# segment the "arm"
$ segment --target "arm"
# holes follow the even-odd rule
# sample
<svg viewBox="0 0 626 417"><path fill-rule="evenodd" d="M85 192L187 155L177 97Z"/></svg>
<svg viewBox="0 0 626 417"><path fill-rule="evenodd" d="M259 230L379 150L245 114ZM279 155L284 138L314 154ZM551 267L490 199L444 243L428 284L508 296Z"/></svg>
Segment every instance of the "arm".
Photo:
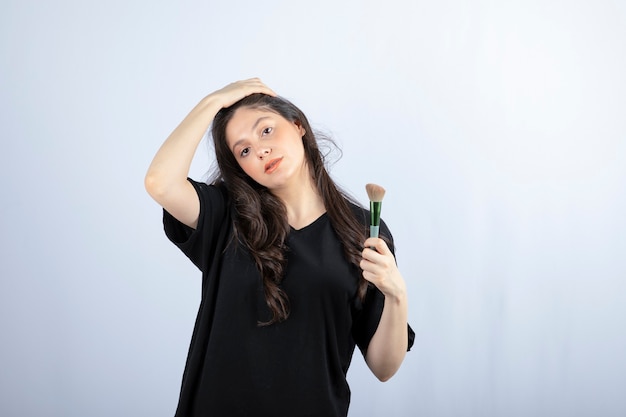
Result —
<svg viewBox="0 0 626 417"><path fill-rule="evenodd" d="M362 253L363 257L360 265L363 270L364 278L375 285L385 296L385 302L383 312L377 329L369 344L365 359L372 372L382 381L386 381L392 377L399 368L406 354L408 343L407 323L408 317L408 307L405 283L395 263L395 258L384 241L378 238L370 238L365 241L365 248Z"/></svg>
<svg viewBox="0 0 626 417"><path fill-rule="evenodd" d="M187 180L189 171L193 157L198 146L218 111L233 104L242 98L254 93L276 94L257 78L235 82L207 96L198 103L165 141L156 154L149 168L144 181L147 192L164 208L177 219L188 226L195 228L197 224L200 208L198 197L193 187Z"/></svg>

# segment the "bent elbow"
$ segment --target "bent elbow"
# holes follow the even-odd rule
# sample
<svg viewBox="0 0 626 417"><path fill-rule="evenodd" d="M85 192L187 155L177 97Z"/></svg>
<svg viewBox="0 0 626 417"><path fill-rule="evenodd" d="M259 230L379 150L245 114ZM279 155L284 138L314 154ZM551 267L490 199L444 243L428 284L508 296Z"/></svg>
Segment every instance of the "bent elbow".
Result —
<svg viewBox="0 0 626 417"><path fill-rule="evenodd" d="M144 186L149 195L153 197L158 196L162 191L161 183L155 175L149 171L146 175L144 179Z"/></svg>
<svg viewBox="0 0 626 417"><path fill-rule="evenodd" d="M380 372L375 374L378 380L383 383L388 381L395 375L396 371L395 369L394 371L390 372Z"/></svg>
<svg viewBox="0 0 626 417"><path fill-rule="evenodd" d="M166 179L154 172L148 171L144 179L144 186L149 195L157 202L161 203L165 200L165 196L170 193L173 188L171 184Z"/></svg>
<svg viewBox="0 0 626 417"><path fill-rule="evenodd" d="M161 185L161 183L156 176L149 172L148 172L143 180L143 185L146 190L150 196L156 200L160 194L163 194L163 188Z"/></svg>
<svg viewBox="0 0 626 417"><path fill-rule="evenodd" d="M386 352L377 352L370 350L367 354L366 363L372 372L380 382L386 382L392 378L397 372L401 366L406 352L402 351L397 354Z"/></svg>

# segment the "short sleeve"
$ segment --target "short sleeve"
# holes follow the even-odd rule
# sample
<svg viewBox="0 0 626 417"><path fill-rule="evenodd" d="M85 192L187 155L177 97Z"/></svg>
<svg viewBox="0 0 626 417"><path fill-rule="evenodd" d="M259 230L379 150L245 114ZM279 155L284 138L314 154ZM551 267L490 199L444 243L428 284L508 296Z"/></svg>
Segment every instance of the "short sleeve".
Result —
<svg viewBox="0 0 626 417"><path fill-rule="evenodd" d="M177 246L203 273L208 267L209 260L212 259L218 245L218 234L228 215L226 190L223 186L209 185L188 179L198 194L200 209L197 227L194 229L182 223L164 209L163 214L164 231L169 240Z"/></svg>
<svg viewBox="0 0 626 417"><path fill-rule="evenodd" d="M365 299L356 315L353 325L353 336L356 343L364 356L366 354L368 346L378 327L384 306L384 295L376 288L371 285L368 289ZM407 334L408 338L407 351L410 351L414 343L415 334L412 328L407 323Z"/></svg>
<svg viewBox="0 0 626 417"><path fill-rule="evenodd" d="M359 348L364 356L371 340L377 329L384 306L384 296L375 286L370 285L367 291L363 302L357 301L353 318L352 334L356 344Z"/></svg>

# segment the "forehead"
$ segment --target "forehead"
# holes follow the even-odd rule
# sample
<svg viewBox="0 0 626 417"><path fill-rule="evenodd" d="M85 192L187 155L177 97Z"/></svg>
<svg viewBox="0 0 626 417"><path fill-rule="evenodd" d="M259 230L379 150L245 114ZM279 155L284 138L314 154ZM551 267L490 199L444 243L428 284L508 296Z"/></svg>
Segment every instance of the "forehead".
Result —
<svg viewBox="0 0 626 417"><path fill-rule="evenodd" d="M266 119L270 120L283 119L280 115L271 110L264 108L259 108L241 107L236 110L228 123L226 127L226 138L228 143L247 137L251 134L258 122Z"/></svg>

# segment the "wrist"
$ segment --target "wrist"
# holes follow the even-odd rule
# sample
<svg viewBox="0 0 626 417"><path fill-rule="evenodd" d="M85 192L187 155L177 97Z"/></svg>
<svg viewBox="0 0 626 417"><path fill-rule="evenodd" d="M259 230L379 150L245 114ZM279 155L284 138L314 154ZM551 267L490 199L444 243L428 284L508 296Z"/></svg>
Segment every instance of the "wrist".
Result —
<svg viewBox="0 0 626 417"><path fill-rule="evenodd" d="M223 101L218 98L215 94L210 94L201 100L196 107L200 110L205 111L209 111L213 113L216 113L224 107L225 107Z"/></svg>
<svg viewBox="0 0 626 417"><path fill-rule="evenodd" d="M405 290L401 288L398 288L393 291L389 291L385 293L383 293L387 302L399 306L406 305L407 301L407 295Z"/></svg>

